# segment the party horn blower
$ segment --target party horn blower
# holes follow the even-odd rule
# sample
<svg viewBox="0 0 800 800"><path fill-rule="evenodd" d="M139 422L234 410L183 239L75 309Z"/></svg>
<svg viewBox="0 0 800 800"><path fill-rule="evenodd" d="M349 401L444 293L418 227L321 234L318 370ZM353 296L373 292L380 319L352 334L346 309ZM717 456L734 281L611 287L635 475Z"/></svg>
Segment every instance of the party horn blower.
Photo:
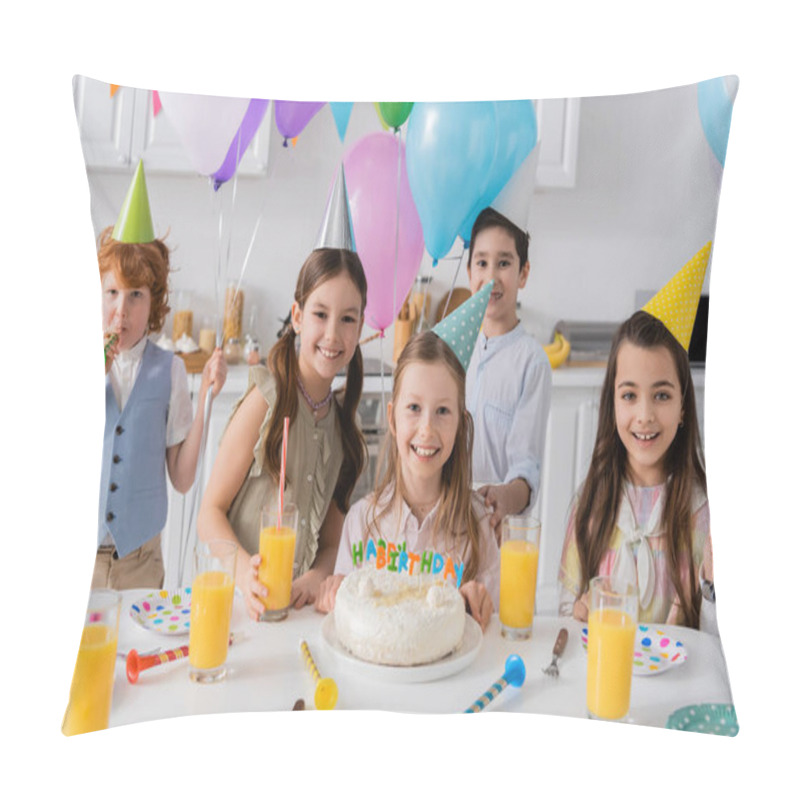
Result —
<svg viewBox="0 0 800 800"><path fill-rule="evenodd" d="M183 645L181 647L146 656L139 655L135 649L129 650L126 661L126 674L129 682L133 684L137 682L140 673L145 670L158 665L181 659L188 656L189 652L189 645ZM241 634L231 633L229 639L229 645L233 645L239 635Z"/></svg>
<svg viewBox="0 0 800 800"><path fill-rule="evenodd" d="M104 347L104 355L107 359L109 349L117 342L119 337L117 333L112 333L109 338Z"/></svg>
<svg viewBox="0 0 800 800"><path fill-rule="evenodd" d="M316 710L331 710L335 708L338 698L338 687L333 679L321 677L305 640L301 640L300 645L306 664L316 683L314 699Z"/></svg>
<svg viewBox="0 0 800 800"><path fill-rule="evenodd" d="M468 708L463 713L476 713L481 711L505 689L509 684L515 687L521 687L525 681L526 673L523 660L517 655L510 655L506 661L504 673L499 680L495 683Z"/></svg>

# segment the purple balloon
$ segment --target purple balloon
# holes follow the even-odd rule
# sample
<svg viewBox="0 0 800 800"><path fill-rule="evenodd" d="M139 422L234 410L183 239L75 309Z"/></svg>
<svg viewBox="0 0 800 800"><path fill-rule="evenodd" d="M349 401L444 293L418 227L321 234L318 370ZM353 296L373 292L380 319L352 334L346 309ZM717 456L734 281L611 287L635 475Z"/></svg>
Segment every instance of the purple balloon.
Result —
<svg viewBox="0 0 800 800"><path fill-rule="evenodd" d="M287 146L287 140L294 138L300 134L313 117L326 103L323 102L289 101L275 101L275 119L278 130L284 137L284 146Z"/></svg>
<svg viewBox="0 0 800 800"><path fill-rule="evenodd" d="M234 137L224 161L219 169L211 176L214 181L213 187L216 192L221 185L232 177L240 161L262 121L268 107L269 100L251 99L239 129Z"/></svg>
<svg viewBox="0 0 800 800"><path fill-rule="evenodd" d="M405 148L392 133L378 132L364 137L354 144L346 154L343 161L352 222L357 250L365 271L368 287L365 320L372 329L383 332L391 325L411 288L420 266L424 250L423 230L412 196L406 169ZM400 159L400 179L398 188L398 155Z"/></svg>

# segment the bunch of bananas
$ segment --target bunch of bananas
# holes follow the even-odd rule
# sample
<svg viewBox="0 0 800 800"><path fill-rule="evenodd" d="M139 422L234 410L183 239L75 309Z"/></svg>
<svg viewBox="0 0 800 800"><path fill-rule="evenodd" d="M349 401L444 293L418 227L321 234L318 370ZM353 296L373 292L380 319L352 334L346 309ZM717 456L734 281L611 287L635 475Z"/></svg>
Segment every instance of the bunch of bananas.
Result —
<svg viewBox="0 0 800 800"><path fill-rule="evenodd" d="M571 347L570 343L560 332L556 331L553 342L544 346L545 353L547 354L552 369L557 368L566 361L570 353Z"/></svg>

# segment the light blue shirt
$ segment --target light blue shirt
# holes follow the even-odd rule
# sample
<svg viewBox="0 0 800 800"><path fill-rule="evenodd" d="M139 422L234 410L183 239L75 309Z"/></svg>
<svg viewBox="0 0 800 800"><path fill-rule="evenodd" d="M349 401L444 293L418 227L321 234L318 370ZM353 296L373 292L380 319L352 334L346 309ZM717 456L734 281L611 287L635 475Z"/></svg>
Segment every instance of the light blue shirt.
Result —
<svg viewBox="0 0 800 800"><path fill-rule="evenodd" d="M540 344L519 323L509 333L490 338L479 333L466 378L466 405L473 418L475 431L472 458L473 481L477 483L507 483L516 478L525 479L531 491L528 509L535 503L539 490L552 388L552 372L548 358Z"/></svg>

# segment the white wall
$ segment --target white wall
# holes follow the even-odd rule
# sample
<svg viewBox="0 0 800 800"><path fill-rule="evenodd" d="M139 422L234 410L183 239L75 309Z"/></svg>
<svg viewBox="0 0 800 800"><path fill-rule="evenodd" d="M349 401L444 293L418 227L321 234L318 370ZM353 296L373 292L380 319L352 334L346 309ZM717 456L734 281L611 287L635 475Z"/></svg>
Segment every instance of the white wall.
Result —
<svg viewBox="0 0 800 800"><path fill-rule="evenodd" d="M693 86L644 94L582 99L576 186L568 189L537 189L531 204L530 216L532 277L520 295L522 322L542 340L549 340L558 319L620 321L636 309L636 290L657 290L713 235L717 203L713 202L723 173L702 136ZM344 143L340 142L330 109L324 106L300 136L295 147L283 148L281 136L273 130L267 177L240 176L226 183L214 197L204 177L150 172L147 177L155 228L174 249L173 299L181 289L191 289L196 336L204 317L214 317L217 263L228 264L222 275L237 280L257 223L261 219L243 281L245 293L245 328L253 308L257 307L256 332L265 347L274 341L279 318L288 311L298 270L316 240L332 179L346 150L365 134L381 129L372 103L355 104ZM89 175L95 233L114 222L130 181L130 172L91 171ZM462 242L458 238L450 254L433 269L429 255L423 256L422 273L433 275L433 308L449 289L460 261ZM365 355L392 359L392 329L383 344L377 340L365 345ZM230 233L230 250L219 251L219 216ZM460 265L455 285L466 285L465 263ZM157 124L169 125L162 112Z"/></svg>

